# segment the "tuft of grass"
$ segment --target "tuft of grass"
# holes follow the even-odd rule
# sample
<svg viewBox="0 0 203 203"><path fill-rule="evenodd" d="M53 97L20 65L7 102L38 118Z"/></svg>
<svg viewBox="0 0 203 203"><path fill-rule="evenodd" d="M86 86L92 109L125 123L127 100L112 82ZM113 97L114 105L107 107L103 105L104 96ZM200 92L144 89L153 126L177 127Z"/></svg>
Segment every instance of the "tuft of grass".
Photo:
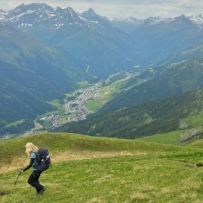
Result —
<svg viewBox="0 0 203 203"><path fill-rule="evenodd" d="M151 199L149 197L146 193L136 192L134 193L130 196L131 201L133 202L142 201L146 201Z"/></svg>
<svg viewBox="0 0 203 203"><path fill-rule="evenodd" d="M200 140L194 141L194 142L189 145L196 148L203 148L203 140L202 139Z"/></svg>

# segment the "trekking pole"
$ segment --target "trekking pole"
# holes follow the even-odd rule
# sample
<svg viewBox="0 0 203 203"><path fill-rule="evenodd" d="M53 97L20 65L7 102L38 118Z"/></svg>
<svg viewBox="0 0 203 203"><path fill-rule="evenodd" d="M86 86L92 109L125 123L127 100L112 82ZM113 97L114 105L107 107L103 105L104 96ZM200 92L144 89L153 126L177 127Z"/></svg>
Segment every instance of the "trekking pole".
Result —
<svg viewBox="0 0 203 203"><path fill-rule="evenodd" d="M16 180L15 179L14 185L16 185L20 175L22 173L22 169L20 169L17 175Z"/></svg>

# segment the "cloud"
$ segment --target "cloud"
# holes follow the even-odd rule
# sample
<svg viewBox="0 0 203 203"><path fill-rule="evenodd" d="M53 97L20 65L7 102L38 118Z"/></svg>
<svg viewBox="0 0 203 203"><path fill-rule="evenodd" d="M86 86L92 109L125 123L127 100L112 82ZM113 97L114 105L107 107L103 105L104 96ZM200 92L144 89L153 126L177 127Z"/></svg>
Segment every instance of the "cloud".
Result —
<svg viewBox="0 0 203 203"><path fill-rule="evenodd" d="M190 15L195 14L200 14L203 10L203 0L0 0L0 8L6 10L12 9L22 3L46 3L50 5L55 7L59 6L64 8L65 7L73 7L75 10L80 12L86 10L91 7L96 10L99 14L104 15L111 18L122 18L132 16L139 18L145 18L149 16L157 16L168 17L177 16L183 14Z"/></svg>

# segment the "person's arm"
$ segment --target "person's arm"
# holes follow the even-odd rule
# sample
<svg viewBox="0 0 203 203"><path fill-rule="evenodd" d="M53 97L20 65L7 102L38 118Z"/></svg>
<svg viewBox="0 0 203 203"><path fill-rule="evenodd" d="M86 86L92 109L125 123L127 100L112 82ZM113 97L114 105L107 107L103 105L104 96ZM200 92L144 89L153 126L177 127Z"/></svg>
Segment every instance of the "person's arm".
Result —
<svg viewBox="0 0 203 203"><path fill-rule="evenodd" d="M32 167L32 166L34 162L34 158L31 158L30 161L29 165L21 170L23 171L21 172L24 172Z"/></svg>

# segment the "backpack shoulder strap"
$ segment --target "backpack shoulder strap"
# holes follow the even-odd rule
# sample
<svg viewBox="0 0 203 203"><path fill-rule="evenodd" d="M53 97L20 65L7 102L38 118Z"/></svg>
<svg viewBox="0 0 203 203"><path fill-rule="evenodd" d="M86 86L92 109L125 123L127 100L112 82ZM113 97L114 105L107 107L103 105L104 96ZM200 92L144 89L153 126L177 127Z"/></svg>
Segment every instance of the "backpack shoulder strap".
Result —
<svg viewBox="0 0 203 203"><path fill-rule="evenodd" d="M37 155L38 157L38 152L32 152L30 158L36 159Z"/></svg>

